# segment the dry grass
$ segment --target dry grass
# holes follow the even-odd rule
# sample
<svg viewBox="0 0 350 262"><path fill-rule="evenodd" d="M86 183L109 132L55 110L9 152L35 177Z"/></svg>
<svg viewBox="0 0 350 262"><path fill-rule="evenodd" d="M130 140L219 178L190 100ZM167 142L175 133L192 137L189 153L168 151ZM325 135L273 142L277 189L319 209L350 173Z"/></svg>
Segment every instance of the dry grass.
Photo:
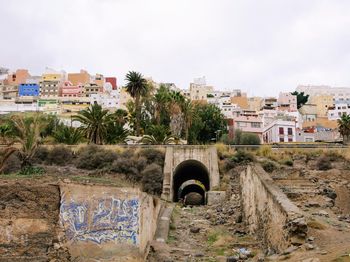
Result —
<svg viewBox="0 0 350 262"><path fill-rule="evenodd" d="M215 144L217 151L217 153L220 159L229 158L233 156L235 152L235 150L229 146L222 143L218 143L216 144Z"/></svg>
<svg viewBox="0 0 350 262"><path fill-rule="evenodd" d="M310 219L307 223L307 226L314 229L323 230L327 228L327 226L319 221L314 219Z"/></svg>

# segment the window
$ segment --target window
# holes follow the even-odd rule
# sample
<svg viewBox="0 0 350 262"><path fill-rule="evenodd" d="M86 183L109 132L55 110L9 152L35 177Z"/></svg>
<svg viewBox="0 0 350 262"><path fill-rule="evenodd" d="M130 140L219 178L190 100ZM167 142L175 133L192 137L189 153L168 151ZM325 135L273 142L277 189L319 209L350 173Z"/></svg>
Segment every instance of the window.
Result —
<svg viewBox="0 0 350 262"><path fill-rule="evenodd" d="M284 128L283 127L279 127L279 134L282 135L284 134Z"/></svg>
<svg viewBox="0 0 350 262"><path fill-rule="evenodd" d="M256 128L260 128L261 127L261 123L257 122L252 122L251 125L251 127Z"/></svg>
<svg viewBox="0 0 350 262"><path fill-rule="evenodd" d="M288 138L288 142L293 142L293 139L292 138Z"/></svg>
<svg viewBox="0 0 350 262"><path fill-rule="evenodd" d="M293 135L293 129L292 128L288 128L288 135Z"/></svg>
<svg viewBox="0 0 350 262"><path fill-rule="evenodd" d="M279 140L280 142L284 142L284 138L282 137L280 137Z"/></svg>

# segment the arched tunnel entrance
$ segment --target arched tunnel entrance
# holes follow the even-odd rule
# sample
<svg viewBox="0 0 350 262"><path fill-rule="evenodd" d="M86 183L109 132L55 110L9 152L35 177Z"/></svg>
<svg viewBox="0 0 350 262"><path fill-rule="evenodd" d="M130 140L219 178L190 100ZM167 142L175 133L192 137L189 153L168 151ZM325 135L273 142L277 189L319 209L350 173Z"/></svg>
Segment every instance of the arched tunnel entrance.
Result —
<svg viewBox="0 0 350 262"><path fill-rule="evenodd" d="M201 204L205 204L205 194L210 188L210 183L209 174L208 170L205 165L200 162L196 160L186 160L179 164L175 169L173 177L173 201L178 203L179 199L183 199L190 193L199 193L202 197Z"/></svg>

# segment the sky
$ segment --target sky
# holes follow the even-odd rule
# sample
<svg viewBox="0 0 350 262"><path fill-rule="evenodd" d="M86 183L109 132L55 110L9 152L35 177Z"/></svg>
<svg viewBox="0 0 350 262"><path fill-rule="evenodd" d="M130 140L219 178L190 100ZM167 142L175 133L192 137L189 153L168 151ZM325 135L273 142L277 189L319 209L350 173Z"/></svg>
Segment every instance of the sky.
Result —
<svg viewBox="0 0 350 262"><path fill-rule="evenodd" d="M172 82L184 90L195 77L206 76L207 84L213 85L216 90L241 89L251 95L262 96L277 95L282 91L292 91L300 84L343 86L350 86L350 1L346 0L169 0L0 0L0 28L2 36L0 42L0 66L12 69L29 68L31 75L39 75L48 67L69 72L77 72L81 69L86 69L90 74L100 73L118 78L119 84L123 84L126 73L130 70L138 71L158 82Z"/></svg>

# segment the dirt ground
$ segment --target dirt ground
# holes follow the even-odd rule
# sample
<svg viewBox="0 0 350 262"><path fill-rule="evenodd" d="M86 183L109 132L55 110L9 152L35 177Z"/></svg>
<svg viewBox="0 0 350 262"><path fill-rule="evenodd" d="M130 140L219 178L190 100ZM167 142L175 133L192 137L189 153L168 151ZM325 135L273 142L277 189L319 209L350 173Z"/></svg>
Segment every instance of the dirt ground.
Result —
<svg viewBox="0 0 350 262"><path fill-rule="evenodd" d="M306 246L302 246L294 252L283 257L285 261L314 261L312 260L306 260L312 258L316 261L337 261L350 262L350 173L348 161L340 158L331 161L331 169L327 170L317 170L317 159L306 161L304 158L294 162L294 167L283 167L274 171L271 175L279 186L300 209L303 210L308 221L309 233L308 231L309 242Z"/></svg>

